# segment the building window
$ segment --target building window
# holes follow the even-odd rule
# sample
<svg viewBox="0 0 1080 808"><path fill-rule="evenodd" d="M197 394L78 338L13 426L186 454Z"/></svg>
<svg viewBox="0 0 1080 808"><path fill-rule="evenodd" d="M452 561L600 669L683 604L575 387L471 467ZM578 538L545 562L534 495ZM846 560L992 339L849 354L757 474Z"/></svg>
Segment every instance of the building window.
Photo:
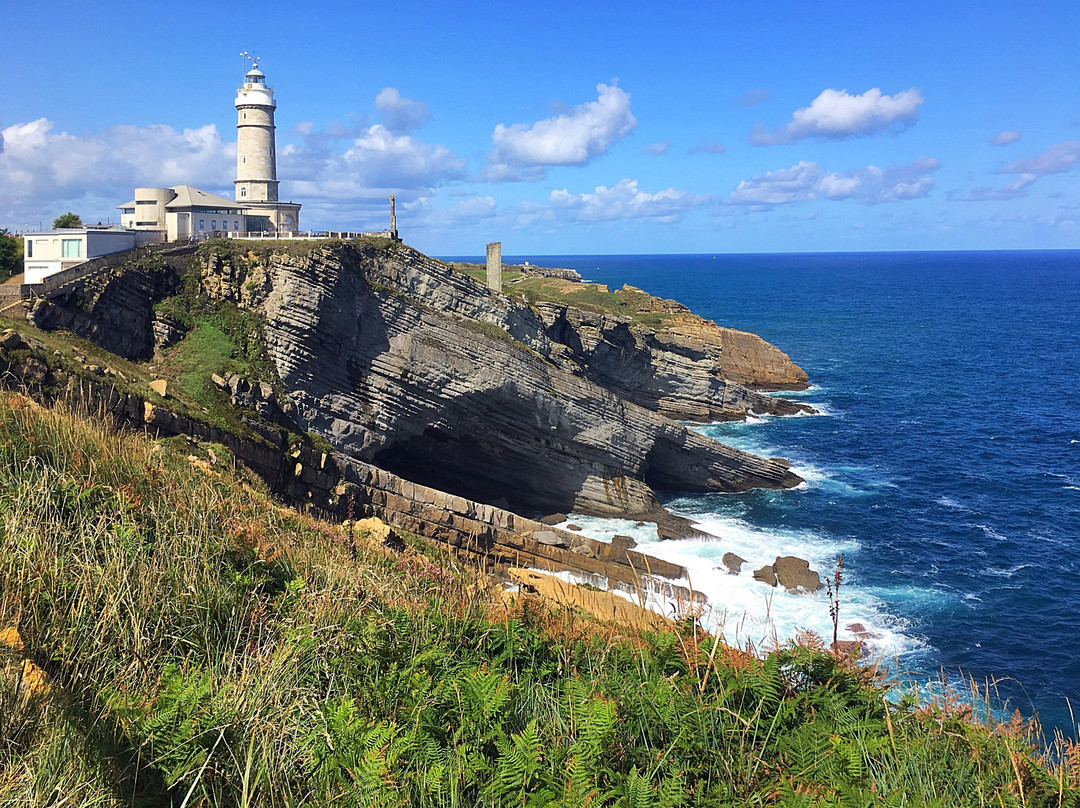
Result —
<svg viewBox="0 0 1080 808"><path fill-rule="evenodd" d="M235 231L239 231L239 221L237 220L235 221L234 222L234 229Z"/></svg>
<svg viewBox="0 0 1080 808"><path fill-rule="evenodd" d="M246 164L246 155L242 155L242 164Z"/></svg>
<svg viewBox="0 0 1080 808"><path fill-rule="evenodd" d="M33 239L25 239L26 258L33 258Z"/></svg>
<svg viewBox="0 0 1080 808"><path fill-rule="evenodd" d="M216 230L217 226L216 219L211 221L211 230Z"/></svg>
<svg viewBox="0 0 1080 808"><path fill-rule="evenodd" d="M62 239L62 258L82 258L82 241L79 239Z"/></svg>
<svg viewBox="0 0 1080 808"><path fill-rule="evenodd" d="M241 193L240 191L241 198L242 198L246 197L247 189L245 188L241 188Z"/></svg>
<svg viewBox="0 0 1080 808"><path fill-rule="evenodd" d="M205 229L204 220L200 219L199 222L199 227L200 231Z"/></svg>

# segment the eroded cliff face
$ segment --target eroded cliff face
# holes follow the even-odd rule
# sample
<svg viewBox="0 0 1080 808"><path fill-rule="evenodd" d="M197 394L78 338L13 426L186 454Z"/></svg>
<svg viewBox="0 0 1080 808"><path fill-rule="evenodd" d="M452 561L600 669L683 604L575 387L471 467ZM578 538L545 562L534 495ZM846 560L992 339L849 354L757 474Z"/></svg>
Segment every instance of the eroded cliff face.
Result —
<svg viewBox="0 0 1080 808"><path fill-rule="evenodd" d="M265 317L265 338L283 383L290 390L297 420L304 428L326 436L340 451L432 488L523 512L574 511L653 518L662 513L652 488L692 491L739 491L754 487L788 487L801 481L783 461L758 458L704 438L660 414L620 396L614 382L619 373L598 373L598 358L551 339L551 318L542 311L494 293L440 263L400 245L382 249L335 243L303 256L277 255L264 262L214 258L203 271L205 291L261 312Z"/></svg>
<svg viewBox="0 0 1080 808"><path fill-rule="evenodd" d="M808 407L760 395L754 391L806 390L808 375L788 355L757 335L726 328L698 316L676 300L660 299L627 284L613 294L602 284L549 280L539 287L544 299L558 299L562 304L537 304L553 338L575 347L579 360L591 366L594 373L616 379L613 366L623 373L630 364L634 379L627 389L646 387L644 405L686 420L707 420L745 417L748 408L759 414L790 415ZM604 310L595 303L600 300L619 313Z"/></svg>
<svg viewBox="0 0 1080 808"><path fill-rule="evenodd" d="M629 400L674 419L702 422L743 420L750 414L790 415L814 412L809 406L762 394L759 390L801 389L806 387L806 374L781 351L755 335L721 327L683 311L688 315L660 330L641 326L628 317L618 317L566 305L540 302L536 304L552 339L570 347L569 360L582 367L591 380ZM759 389L752 389L734 379L751 381ZM655 301L667 305L673 301Z"/></svg>
<svg viewBox="0 0 1080 808"><path fill-rule="evenodd" d="M121 269L114 269L85 280L73 283L53 299L37 298L31 308L27 319L34 325L45 330L69 330L124 358L143 360L152 357L157 336L154 329L168 323L159 323L154 312L154 302L179 290L181 273L177 268L188 261L188 253L175 256L150 255L139 259Z"/></svg>

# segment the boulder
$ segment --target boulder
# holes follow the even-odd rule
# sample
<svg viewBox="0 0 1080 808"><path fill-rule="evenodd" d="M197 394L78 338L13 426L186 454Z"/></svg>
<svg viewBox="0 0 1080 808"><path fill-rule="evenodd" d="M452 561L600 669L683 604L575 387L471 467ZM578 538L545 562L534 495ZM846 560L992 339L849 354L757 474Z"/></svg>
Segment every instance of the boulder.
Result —
<svg viewBox="0 0 1080 808"><path fill-rule="evenodd" d="M726 552L722 558L722 563L727 569L728 574L736 575L740 573L742 566L747 560L731 552Z"/></svg>
<svg viewBox="0 0 1080 808"><path fill-rule="evenodd" d="M7 350L24 350L30 347L20 334L12 329L6 329L0 333L0 349Z"/></svg>
<svg viewBox="0 0 1080 808"><path fill-rule="evenodd" d="M873 640L882 639L882 634L868 630L862 623L851 623L846 626L847 630L849 631L860 640Z"/></svg>
<svg viewBox="0 0 1080 808"><path fill-rule="evenodd" d="M776 557L773 567L779 585L790 591L801 589L808 592L818 591L823 586L818 573L810 569L808 561L794 556Z"/></svg>
<svg viewBox="0 0 1080 808"><path fill-rule="evenodd" d="M777 579L775 571L772 565L766 565L754 571L753 576L754 579L775 587L777 584Z"/></svg>

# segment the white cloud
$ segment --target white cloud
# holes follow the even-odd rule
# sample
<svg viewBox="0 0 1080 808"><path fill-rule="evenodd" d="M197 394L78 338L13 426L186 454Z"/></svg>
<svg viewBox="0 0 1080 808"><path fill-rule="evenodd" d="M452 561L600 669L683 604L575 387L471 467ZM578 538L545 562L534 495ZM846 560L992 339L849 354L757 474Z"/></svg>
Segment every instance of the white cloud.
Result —
<svg viewBox="0 0 1080 808"><path fill-rule="evenodd" d="M768 173L750 180L742 180L726 201L733 204L769 206L810 200L816 198L818 188L822 181L822 171L816 162L801 161L791 168Z"/></svg>
<svg viewBox="0 0 1080 808"><path fill-rule="evenodd" d="M642 149L642 154L657 156L666 154L670 149L673 144L671 140L664 140L664 141L653 143Z"/></svg>
<svg viewBox="0 0 1080 808"><path fill-rule="evenodd" d="M436 231L461 230L494 218L497 214L497 204L492 196L470 196L447 208L432 208L430 197L422 197L405 205L410 225Z"/></svg>
<svg viewBox="0 0 1080 808"><path fill-rule="evenodd" d="M992 137L990 142L994 145L1008 145L1021 139L1021 132L1014 130L1007 130L999 133Z"/></svg>
<svg viewBox="0 0 1080 808"><path fill-rule="evenodd" d="M709 200L709 196L694 194L670 188L653 193L641 191L636 180L623 179L613 187L597 186L592 193L574 194L565 189L551 191L548 202L550 209L556 218L580 221L651 220L666 222L675 221L687 212L703 205Z"/></svg>
<svg viewBox="0 0 1080 808"><path fill-rule="evenodd" d="M488 156L488 167L485 180L540 179L546 166L581 166L606 153L607 149L627 136L638 124L630 109L630 95L613 83L597 85L598 100L580 105L565 113L530 124L520 123L509 126L498 124L492 135L493 149Z"/></svg>
<svg viewBox="0 0 1080 808"><path fill-rule="evenodd" d="M688 154L723 154L727 150L724 144L717 142L713 142L703 139L693 146L689 147L687 151Z"/></svg>
<svg viewBox="0 0 1080 808"><path fill-rule="evenodd" d="M407 133L414 130L432 117L431 111L424 103L402 96L396 88L386 87L378 93L375 99L375 107L381 114L382 122L387 129L394 133Z"/></svg>
<svg viewBox="0 0 1080 808"><path fill-rule="evenodd" d="M999 170L999 174L1014 174L1017 178L1001 189L984 186L978 186L966 192L953 191L947 196L952 201L1007 201L1026 196L1028 187L1042 177L1051 174L1064 173L1073 169L1080 161L1080 141L1065 141L1052 146L1039 155L1017 161ZM1016 134L1018 139L1020 134L1006 132L1001 135Z"/></svg>
<svg viewBox="0 0 1080 808"><path fill-rule="evenodd" d="M828 173L816 162L801 161L793 167L773 172L741 182L727 199L727 203L762 208L820 199L837 201L851 199L862 204L876 204L926 197L933 188L933 180L929 175L940 167L939 161L934 158L921 157L906 165L888 167L884 169L872 165L842 173Z"/></svg>
<svg viewBox="0 0 1080 808"><path fill-rule="evenodd" d="M85 217L117 215L112 207L131 198L135 186L168 186L185 183L223 190L232 187L235 145L225 143L214 125L179 131L164 125L143 127L115 126L100 133L81 136L55 130L55 124L44 117L34 121L10 125L0 131L0 217L12 221L22 218L38 219L54 208L81 206Z"/></svg>
<svg viewBox="0 0 1080 808"><path fill-rule="evenodd" d="M289 183L290 190L299 198L351 199L385 195L389 191L403 190L421 193L447 180L459 178L465 169L463 161L442 145L431 145L407 135L393 133L383 125L372 125L355 134L347 150L339 155L333 147L335 137L319 137L327 133L313 133L308 140L309 147L282 150L282 169L278 176L305 177Z"/></svg>
<svg viewBox="0 0 1080 808"><path fill-rule="evenodd" d="M890 96L883 94L879 88L873 88L860 95L851 95L845 90L826 89L806 107L796 110L788 124L776 132L770 133L759 123L750 136L751 143L758 145L788 144L809 137L835 139L876 134L891 128L902 128L917 123L920 105L925 101L920 91L914 88Z"/></svg>
<svg viewBox="0 0 1080 808"><path fill-rule="evenodd" d="M1029 174L1036 178L1055 173L1061 173L1071 170L1080 160L1080 141L1067 141L1050 146L1046 151L1034 157L1018 161L1002 169L998 173L1023 175Z"/></svg>
<svg viewBox="0 0 1080 808"><path fill-rule="evenodd" d="M52 121L42 118L32 122L12 125L0 131L0 182L10 194L39 198L74 192L119 190L126 198L136 185L150 186L200 182L217 186L232 183L231 169L236 147L224 143L214 125L180 131L161 125L145 127L115 126L98 135L78 136L55 131Z"/></svg>
<svg viewBox="0 0 1080 808"><path fill-rule="evenodd" d="M971 201L975 202L990 201L1008 201L1019 197L1026 196L1026 187L1032 183L1035 178L1032 174L1021 175L1014 181L1003 188L997 189L986 186L978 186L964 193L953 191L946 196L951 201Z"/></svg>

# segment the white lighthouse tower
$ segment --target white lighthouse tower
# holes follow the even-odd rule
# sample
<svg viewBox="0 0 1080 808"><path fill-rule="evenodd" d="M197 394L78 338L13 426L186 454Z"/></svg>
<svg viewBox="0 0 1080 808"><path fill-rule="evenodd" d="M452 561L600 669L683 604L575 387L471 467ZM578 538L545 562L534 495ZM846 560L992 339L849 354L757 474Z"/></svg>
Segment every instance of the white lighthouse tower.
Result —
<svg viewBox="0 0 1080 808"><path fill-rule="evenodd" d="M245 74L234 103L237 110L237 160L235 186L235 200L247 208L248 229L269 232L296 232L299 227L299 204L279 201L276 162L275 111L277 106L273 90L267 83L264 73L259 69L257 60L253 59L249 70Z"/></svg>
<svg viewBox="0 0 1080 808"><path fill-rule="evenodd" d="M276 170L274 117L276 106L273 89L267 85L265 77L256 62L247 73L235 99L235 105L238 115L237 167L235 185L235 197L238 202L278 202L278 184Z"/></svg>

